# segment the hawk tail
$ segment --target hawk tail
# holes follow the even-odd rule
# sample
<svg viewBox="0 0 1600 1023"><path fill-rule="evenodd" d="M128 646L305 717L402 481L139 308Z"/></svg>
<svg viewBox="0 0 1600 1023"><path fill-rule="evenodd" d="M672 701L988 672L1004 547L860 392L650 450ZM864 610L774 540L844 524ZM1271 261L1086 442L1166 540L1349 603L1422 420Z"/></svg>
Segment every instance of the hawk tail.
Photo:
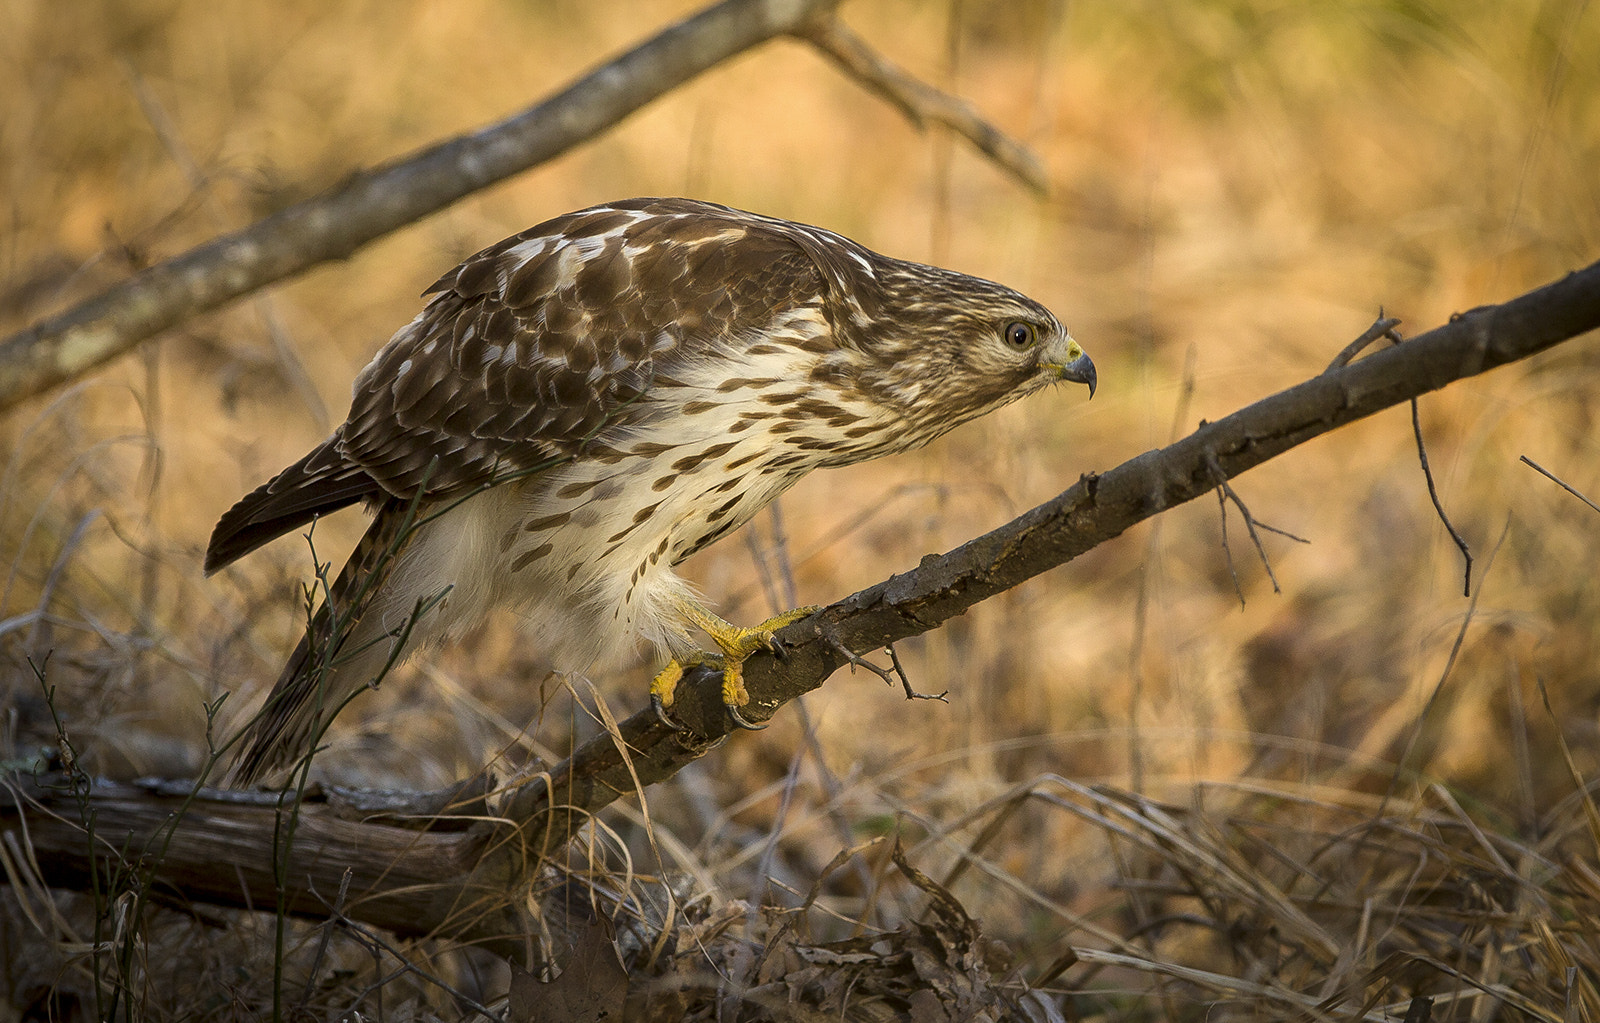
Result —
<svg viewBox="0 0 1600 1023"><path fill-rule="evenodd" d="M411 644L413 616L390 628L383 627L386 616L372 604L408 541L409 502L389 497L379 509L374 520L333 583L265 703L247 729L243 746L228 774L228 785L239 788L278 778L312 752L328 724L356 692L379 681L387 668L398 661Z"/></svg>
<svg viewBox="0 0 1600 1023"><path fill-rule="evenodd" d="M310 453L243 498L221 517L211 535L203 566L208 575L320 515L329 514L365 498L381 495L381 488L366 471L345 461L337 452L341 434L336 433Z"/></svg>

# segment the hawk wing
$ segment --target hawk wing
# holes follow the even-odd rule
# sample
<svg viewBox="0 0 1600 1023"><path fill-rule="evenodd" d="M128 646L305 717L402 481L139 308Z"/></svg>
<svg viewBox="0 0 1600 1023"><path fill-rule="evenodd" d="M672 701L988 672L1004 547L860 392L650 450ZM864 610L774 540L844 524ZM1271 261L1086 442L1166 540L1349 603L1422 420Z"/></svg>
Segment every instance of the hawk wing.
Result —
<svg viewBox="0 0 1600 1023"><path fill-rule="evenodd" d="M821 307L828 316L839 281L812 232L794 225L690 200L634 200L568 214L513 236L469 258L424 293L436 295L421 314L384 347L355 381L350 417L330 438L237 504L221 518L211 538L204 567L210 573L306 522L359 501L456 495L576 455L604 428L646 421L666 408L660 390L677 384L674 368L716 354L717 345L752 343L775 314L800 306Z"/></svg>

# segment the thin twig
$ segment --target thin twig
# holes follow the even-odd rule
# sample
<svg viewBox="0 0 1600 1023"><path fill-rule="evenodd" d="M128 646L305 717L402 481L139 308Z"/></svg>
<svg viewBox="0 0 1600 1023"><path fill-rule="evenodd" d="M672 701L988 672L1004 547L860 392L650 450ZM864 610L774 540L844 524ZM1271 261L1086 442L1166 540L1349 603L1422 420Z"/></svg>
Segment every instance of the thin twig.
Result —
<svg viewBox="0 0 1600 1023"><path fill-rule="evenodd" d="M1398 336L1393 334L1393 330L1401 321L1397 318L1385 317L1380 307L1378 318L1369 328L1337 354L1324 372L1329 372L1347 365L1355 356L1380 338L1387 337L1396 342L1400 340Z"/></svg>
<svg viewBox="0 0 1600 1023"><path fill-rule="evenodd" d="M1311 541L1307 538L1261 521L1257 520L1255 524L1258 529L1275 534L1304 545L1310 545Z"/></svg>
<svg viewBox="0 0 1600 1023"><path fill-rule="evenodd" d="M877 676L888 685L892 686L896 684L897 680L890 672L870 662L847 648L830 634L826 639L830 647L840 654L851 667L852 675L856 667L860 667Z"/></svg>
<svg viewBox="0 0 1600 1023"><path fill-rule="evenodd" d="M1257 530L1258 522L1228 482L1226 475L1214 453L1207 452L1208 467L1219 493L1219 501L1222 505L1224 518L1224 544L1226 545L1225 523L1226 519L1226 504L1223 497L1233 502L1241 514L1250 537L1272 585L1274 594L1282 592ZM1309 541L1282 530L1260 524L1261 528L1305 543ZM1229 559L1230 572L1233 572L1230 552ZM1235 576L1236 589L1239 584ZM1243 604L1242 592L1240 598Z"/></svg>
<svg viewBox="0 0 1600 1023"><path fill-rule="evenodd" d="M908 699L930 699L948 702L945 698L948 694L948 690L936 695L918 693L912 689L908 677L898 656L897 650L893 643L885 644L884 649L890 657L892 669L900 680L905 690Z"/></svg>
<svg viewBox="0 0 1600 1023"><path fill-rule="evenodd" d="M308 1004L315 990L317 976L326 957L331 942L333 931L339 916L343 914L347 902L350 883L354 872L347 868L341 879L338 893L333 906L333 912L321 925L321 932L311 964L307 972L306 983L300 999L302 1005Z"/></svg>
<svg viewBox="0 0 1600 1023"><path fill-rule="evenodd" d="M1526 464L1552 481L1599 513L1600 506L1586 496L1546 469L1523 454L1519 460Z"/></svg>
<svg viewBox="0 0 1600 1023"><path fill-rule="evenodd" d="M878 54L867 43L835 18L813 20L799 33L847 73L891 103L919 127L929 123L942 125L969 140L976 148L1041 196L1048 192L1048 176L1039 160L1028 148L983 118L971 104L922 82Z"/></svg>
<svg viewBox="0 0 1600 1023"><path fill-rule="evenodd" d="M1463 556L1465 563L1463 596L1471 596L1471 575L1473 560L1468 544L1452 524L1442 505L1428 460L1420 424L1420 414L1417 400L1414 396L1411 400L1412 421L1419 457L1431 500L1440 519ZM1344 366L1358 353L1379 338L1386 338L1395 344L1403 343L1403 338L1393 329L1400 321L1394 318L1385 318L1380 307L1378 319L1359 337L1338 354L1325 372Z"/></svg>
<svg viewBox="0 0 1600 1023"><path fill-rule="evenodd" d="M1246 601L1239 576L1236 568L1227 534L1227 499L1225 491L1220 485L1215 491L1219 506L1219 517L1221 533L1221 545L1225 558L1225 562L1242 609L1246 607Z"/></svg>
<svg viewBox="0 0 1600 1023"><path fill-rule="evenodd" d="M948 703L949 689L937 694L927 694L916 691L910 683L893 645L889 644L885 648L891 657L892 669L883 669L850 650L831 635L825 637L826 642L850 664L853 672L855 667L860 667L877 676L891 687L898 682L902 687L908 700L935 700Z"/></svg>
<svg viewBox="0 0 1600 1023"><path fill-rule="evenodd" d="M1419 403L1415 397L1410 400L1413 427L1421 467L1424 474L1430 498L1441 521L1463 556L1465 564L1463 596L1471 597L1472 591L1471 586L1473 557L1467 543L1450 521L1441 503L1427 456L1420 423Z"/></svg>

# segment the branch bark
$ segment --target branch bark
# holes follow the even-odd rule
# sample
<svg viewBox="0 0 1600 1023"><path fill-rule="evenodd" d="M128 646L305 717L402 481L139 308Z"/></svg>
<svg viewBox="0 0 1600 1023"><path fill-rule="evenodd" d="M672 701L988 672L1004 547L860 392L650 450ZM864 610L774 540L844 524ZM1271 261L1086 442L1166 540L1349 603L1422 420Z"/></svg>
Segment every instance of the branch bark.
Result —
<svg viewBox="0 0 1600 1023"><path fill-rule="evenodd" d="M1451 383L1527 357L1600 327L1600 262L1502 305L1477 308L1423 335L1309 379L1100 475L1088 475L1062 494L994 531L845 599L780 632L791 653L783 663L759 654L745 665L751 717L768 718L780 705L818 686L855 651L865 651L930 630L974 605L1115 537L1136 523L1212 490L1218 468L1230 479L1321 434ZM567 762L485 805L481 791L451 792L470 817L432 817L421 831L401 826L406 816L439 812L439 795L361 803L347 793L304 804L287 874L286 902L291 911L319 916L349 871L348 918L411 935L441 935L512 947L520 941L515 905L543 855L561 848L586 819L617 798L668 777L712 748L728 730L716 677L687 679L673 712L700 735L669 731L646 709L578 749ZM0 810L8 850L22 834L33 857L0 856L10 871L30 861L44 884L77 888L104 861L135 863L156 891L231 906L271 907L277 901L271 866L277 811L267 794L203 793L191 802L160 788L97 783L87 794L74 793L61 779L12 776ZM94 820L93 840L82 822Z"/></svg>
<svg viewBox="0 0 1600 1023"><path fill-rule="evenodd" d="M788 35L817 47L848 73L895 104L920 126L926 119L947 125L1015 176L1042 191L1044 180L1038 161L1026 148L980 117L970 105L911 78L878 55L834 18L840 0L725 0L675 25L577 80L556 95L508 119L375 169L356 173L335 188L141 272L107 290L0 342L0 410L91 370L156 334L326 261L347 258L367 244L483 188L549 160L603 132L649 102L733 56L776 37Z"/></svg>

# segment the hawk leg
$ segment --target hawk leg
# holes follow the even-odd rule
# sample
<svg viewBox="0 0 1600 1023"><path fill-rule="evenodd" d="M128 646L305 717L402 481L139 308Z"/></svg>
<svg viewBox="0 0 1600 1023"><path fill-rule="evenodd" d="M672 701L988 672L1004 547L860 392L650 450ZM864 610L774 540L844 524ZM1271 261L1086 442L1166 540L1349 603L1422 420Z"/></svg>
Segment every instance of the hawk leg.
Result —
<svg viewBox="0 0 1600 1023"><path fill-rule="evenodd" d="M774 639L775 631L809 616L821 608L814 606L804 606L774 616L751 628L737 627L696 604L685 603L681 609L687 619L710 637L721 653L700 652L681 659L674 657L657 675L651 684L651 702L659 718L670 728L683 728L667 714L674 701L677 686L689 668L707 664L721 664L723 674L722 695L729 716L738 727L750 730L761 730L767 725L751 723L741 712L750 700L743 678L742 664L750 656L763 648L776 654L780 650Z"/></svg>

